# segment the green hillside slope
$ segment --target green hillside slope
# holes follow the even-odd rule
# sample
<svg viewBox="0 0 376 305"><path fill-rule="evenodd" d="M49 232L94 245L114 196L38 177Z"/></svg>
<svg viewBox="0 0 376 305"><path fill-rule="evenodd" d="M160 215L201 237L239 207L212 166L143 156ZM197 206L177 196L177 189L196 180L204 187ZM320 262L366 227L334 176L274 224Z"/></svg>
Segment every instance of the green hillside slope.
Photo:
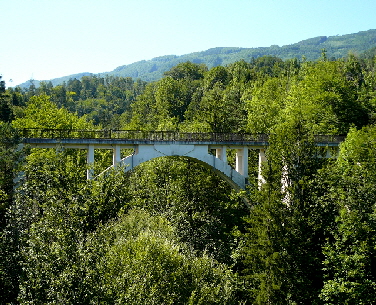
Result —
<svg viewBox="0 0 376 305"><path fill-rule="evenodd" d="M173 67L182 62L190 61L194 63L202 63L206 65L210 68L221 65L226 65L241 60L249 61L253 58L269 55L276 56L284 59L305 57L309 61L317 60L321 55L323 48L327 51L328 58L339 58L344 57L350 53L360 54L372 48L376 47L376 29L339 36L320 36L304 40L294 44L282 46L274 45L268 47L248 48L226 47L218 47L209 49L205 51L197 52L179 56L173 55L168 55L154 58L150 60L144 60L127 65L120 66L110 72L104 72L100 75L107 74L117 76L137 78L147 81L154 81L160 79L165 71L169 70ZM59 84L72 78L78 78L79 74L77 74L51 80L54 85ZM20 85L23 86L28 86L29 82ZM35 80L36 87L39 82Z"/></svg>

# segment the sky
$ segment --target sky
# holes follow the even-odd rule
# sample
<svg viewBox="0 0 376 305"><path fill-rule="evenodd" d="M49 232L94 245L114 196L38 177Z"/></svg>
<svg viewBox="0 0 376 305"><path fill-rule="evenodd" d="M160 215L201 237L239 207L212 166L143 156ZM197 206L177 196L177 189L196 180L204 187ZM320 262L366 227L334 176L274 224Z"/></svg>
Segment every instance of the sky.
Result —
<svg viewBox="0 0 376 305"><path fill-rule="evenodd" d="M195 0L0 0L1 31L0 40L0 73L7 86L15 86L30 79L47 80L82 72L101 73L114 70L116 67L165 55L180 55L207 50L216 47L268 47L272 45L283 46L313 37L343 35L376 28L376 0Z"/></svg>

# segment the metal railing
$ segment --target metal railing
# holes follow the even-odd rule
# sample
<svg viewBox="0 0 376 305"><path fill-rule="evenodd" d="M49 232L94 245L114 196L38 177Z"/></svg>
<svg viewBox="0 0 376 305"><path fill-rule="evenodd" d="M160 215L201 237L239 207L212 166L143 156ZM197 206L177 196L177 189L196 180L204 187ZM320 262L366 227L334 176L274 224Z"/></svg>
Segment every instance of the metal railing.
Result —
<svg viewBox="0 0 376 305"><path fill-rule="evenodd" d="M315 142L317 143L326 144L324 143L331 144L339 144L345 141L346 136L344 135L315 135L314 138L315 138Z"/></svg>
<svg viewBox="0 0 376 305"><path fill-rule="evenodd" d="M259 142L267 144L269 140L269 135L265 134L230 133L193 133L170 131L145 131L123 130L86 130L64 129L52 129L26 128L19 131L22 138L63 139L116 139L148 141L169 141L202 142ZM315 135L315 142L318 143L338 144L344 141L345 136L339 135Z"/></svg>
<svg viewBox="0 0 376 305"><path fill-rule="evenodd" d="M20 131L22 138L35 138L58 139L118 139L133 140L156 141L190 141L229 142L268 142L268 134L256 134L220 133L193 133L169 131L143 131L121 130L86 130L50 129L26 128L21 130Z"/></svg>

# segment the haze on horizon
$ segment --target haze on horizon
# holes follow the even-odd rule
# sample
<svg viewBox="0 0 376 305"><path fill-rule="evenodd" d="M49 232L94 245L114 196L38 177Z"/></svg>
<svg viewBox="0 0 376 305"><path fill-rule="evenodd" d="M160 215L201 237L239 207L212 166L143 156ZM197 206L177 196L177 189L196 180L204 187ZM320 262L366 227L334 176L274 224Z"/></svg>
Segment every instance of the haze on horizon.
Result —
<svg viewBox="0 0 376 305"><path fill-rule="evenodd" d="M317 1L299 0L270 0L258 1L236 0L183 0L179 1L167 0L141 0L137 1L119 0L79 0L40 0L36 1L18 0L6 0L0 2L3 23L0 73L8 86L15 86L30 79L45 80L82 72L100 73L110 71L119 66L164 55L181 55L205 50L216 47L268 47L272 45L286 45L317 36L332 36L349 34L376 28L374 20L376 2L372 0L351 1L347 0Z"/></svg>

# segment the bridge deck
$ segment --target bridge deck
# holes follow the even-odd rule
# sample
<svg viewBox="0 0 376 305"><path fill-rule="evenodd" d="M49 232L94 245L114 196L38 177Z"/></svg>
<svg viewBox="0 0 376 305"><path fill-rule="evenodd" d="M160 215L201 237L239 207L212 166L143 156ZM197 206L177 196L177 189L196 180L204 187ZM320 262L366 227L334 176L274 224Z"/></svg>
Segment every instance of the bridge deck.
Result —
<svg viewBox="0 0 376 305"><path fill-rule="evenodd" d="M92 144L104 146L109 145L157 144L166 144L170 143L179 144L225 145L258 146L264 147L269 145L269 136L266 134L226 133L192 133L168 131L140 131L118 130L80 130L26 128L21 130L21 135L25 144L66 145L83 145ZM315 140L317 146L337 146L344 140L344 136L332 135L316 135Z"/></svg>

